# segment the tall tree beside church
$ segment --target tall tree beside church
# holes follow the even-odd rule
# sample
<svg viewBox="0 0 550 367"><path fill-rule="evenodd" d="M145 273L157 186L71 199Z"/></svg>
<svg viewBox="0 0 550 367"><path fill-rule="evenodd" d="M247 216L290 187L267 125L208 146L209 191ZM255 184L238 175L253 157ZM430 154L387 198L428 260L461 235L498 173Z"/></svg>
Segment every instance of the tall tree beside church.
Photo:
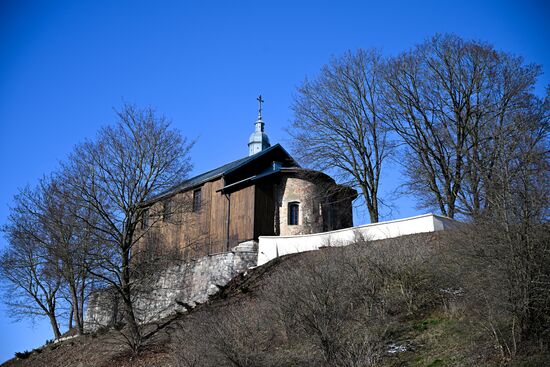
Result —
<svg viewBox="0 0 550 367"><path fill-rule="evenodd" d="M380 214L379 182L384 161L390 152L391 146L383 120L381 97L382 81L382 58L378 51L372 50L359 50L334 59L328 64L324 66L318 76L312 80L306 79L299 89L293 105L294 119L289 131L293 139L293 147L299 158L308 165L320 170L329 170L348 185L358 188L367 206L371 222L378 222Z"/></svg>
<svg viewBox="0 0 550 367"><path fill-rule="evenodd" d="M52 243L43 243L50 249L52 261L56 262L59 273L63 280L63 293L71 308L69 318L69 328L75 327L79 334L84 334L84 305L92 288L94 278L88 270L92 267L92 262L87 256L98 244L92 224L97 222L97 216L78 202L71 201L63 176L53 176L44 188L44 217Z"/></svg>
<svg viewBox="0 0 550 367"><path fill-rule="evenodd" d="M31 316L44 314L49 318L56 339L60 336L59 320L61 316L65 317L68 308L69 329L75 326L81 335L84 330L84 304L89 292L92 278L87 270L89 263L86 255L95 244L93 232L85 222L79 219L82 215L89 222L94 222L90 213L83 213L80 205L67 201L67 196L63 191L62 177L51 176L42 178L34 188L27 187L19 192L15 199L15 203L10 212L7 223L2 229L6 235L8 246L4 251L0 263L0 271L10 290L6 299L8 305L14 314Z"/></svg>
<svg viewBox="0 0 550 367"><path fill-rule="evenodd" d="M438 208L441 213L450 217L458 215L480 216L490 205L488 195L493 188L494 179L501 168L498 164L500 154L510 147L512 137L518 138L519 133L528 135L540 128L542 121L531 125L532 129L527 132L521 124L519 116L533 115L533 101L537 99L531 92L540 70L539 66L524 63L520 58L496 50L490 45L475 41L466 41L454 35L437 35L410 51L403 53L389 61L385 78L387 86L384 98L387 104L386 119L406 146L403 162L408 180L406 185L415 196L421 199L421 206L429 208Z"/></svg>
<svg viewBox="0 0 550 367"><path fill-rule="evenodd" d="M126 339L134 352L138 352L144 338L136 311L135 298L136 287L139 286L137 276L138 267L133 266L134 246L148 231L143 218L148 216L147 210L143 205L148 198L172 187L186 177L191 168L189 152L192 145L178 131L171 128L169 122L165 117L157 115L152 108L140 109L127 104L117 114L118 120L114 125L105 127L100 130L95 140L86 142L76 147L64 169L68 191L87 211L92 211L99 220L91 224L101 244L94 253L88 255L95 260L97 266L90 270L93 275L101 279L114 289L122 302L124 319L126 326Z"/></svg>

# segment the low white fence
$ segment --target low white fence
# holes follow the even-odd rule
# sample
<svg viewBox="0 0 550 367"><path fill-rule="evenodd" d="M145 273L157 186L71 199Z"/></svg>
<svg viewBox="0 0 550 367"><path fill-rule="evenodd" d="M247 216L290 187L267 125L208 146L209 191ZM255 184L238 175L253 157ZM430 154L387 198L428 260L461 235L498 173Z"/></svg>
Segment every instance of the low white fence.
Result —
<svg viewBox="0 0 550 367"><path fill-rule="evenodd" d="M258 266L263 264L275 258L288 254L315 250L325 246L344 246L354 242L360 239L377 240L397 237L412 234L438 231L448 229L456 225L457 222L449 218L432 214L427 214L418 216L396 220L376 223L327 232L306 235L284 236L260 236L258 247Z"/></svg>

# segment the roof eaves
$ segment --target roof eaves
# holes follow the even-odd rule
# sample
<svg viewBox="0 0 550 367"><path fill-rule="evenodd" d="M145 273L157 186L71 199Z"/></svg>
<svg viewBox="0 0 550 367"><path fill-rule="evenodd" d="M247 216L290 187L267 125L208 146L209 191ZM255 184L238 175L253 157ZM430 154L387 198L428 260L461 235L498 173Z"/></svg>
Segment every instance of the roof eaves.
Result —
<svg viewBox="0 0 550 367"><path fill-rule="evenodd" d="M245 157L226 164L201 174L195 176L184 181L145 201L144 205L147 205L151 203L167 197L171 196L180 192L189 190L198 186L204 183L218 178L223 176L229 169L230 171L232 165L239 163L239 165L241 161L249 160L247 159L251 157Z"/></svg>
<svg viewBox="0 0 550 367"><path fill-rule="evenodd" d="M276 149L280 149L293 161L296 166L300 167L299 165L289 153L278 143L274 145L253 155L248 157L249 159L244 160L238 165L224 172L224 176L225 175L237 170L247 164L255 160Z"/></svg>

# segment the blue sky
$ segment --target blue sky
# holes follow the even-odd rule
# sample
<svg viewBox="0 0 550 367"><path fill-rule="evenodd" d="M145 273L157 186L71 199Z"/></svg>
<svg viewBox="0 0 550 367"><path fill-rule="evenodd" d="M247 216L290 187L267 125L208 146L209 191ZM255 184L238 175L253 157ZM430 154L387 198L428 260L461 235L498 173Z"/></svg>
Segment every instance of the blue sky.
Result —
<svg viewBox="0 0 550 367"><path fill-rule="evenodd" d="M256 117L256 95L264 95L264 119L271 142L288 145L285 130L292 118L290 107L296 88L306 76L313 76L331 57L350 49L376 47L389 56L405 50L438 32L448 32L489 42L497 48L523 56L526 61L542 64L546 73L540 78L536 93L542 94L550 81L550 28L547 22L550 6L543 1L346 1L173 1L0 1L0 161L3 173L0 182L0 224L5 223L10 203L18 188L35 183L40 176L55 169L77 143L94 136L99 127L113 121L113 110L125 101L142 106L151 105L171 119L184 135L198 140L192 153L196 174L247 155L247 140ZM52 336L47 323L39 322L33 327L29 322L13 323L0 305L0 361L11 358L14 352L36 347ZM399 167L388 165L381 192L394 204L394 211L385 213L387 219L419 214L411 197L393 198L391 194L399 180ZM360 209L356 214L356 224L367 222L367 218ZM2 237L0 247L6 246Z"/></svg>

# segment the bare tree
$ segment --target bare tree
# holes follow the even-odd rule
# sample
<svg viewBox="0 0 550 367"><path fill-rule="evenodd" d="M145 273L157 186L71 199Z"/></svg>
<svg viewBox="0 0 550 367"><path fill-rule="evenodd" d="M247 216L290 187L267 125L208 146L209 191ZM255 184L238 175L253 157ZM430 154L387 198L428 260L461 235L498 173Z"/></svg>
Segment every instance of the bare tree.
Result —
<svg viewBox="0 0 550 367"><path fill-rule="evenodd" d="M63 172L67 179L69 192L77 202L83 203L85 209L93 212L100 220L96 223L90 223L100 240L100 246L88 256L98 265L90 269L91 273L115 289L119 296L123 307L124 320L128 331L127 339L133 351L137 353L143 341L134 303L138 268L133 265L133 248L147 232L150 222L148 208L143 205L150 197L170 188L185 178L191 168L189 152L192 145L176 131L172 129L165 117L156 115L154 110L148 108L143 110L126 104L117 114L118 120L115 125L102 128L94 141L89 141L77 146ZM86 216L80 216L80 220L87 221ZM157 216L150 217L154 221Z"/></svg>
<svg viewBox="0 0 550 367"><path fill-rule="evenodd" d="M92 278L88 272L86 255L95 242L91 228L78 218L79 206L67 201L67 196L62 190L63 183L61 178L52 176L41 179L35 189L27 188L19 192L15 199L15 205L12 209L7 225L3 228L10 244L7 252L4 273L14 286L13 275L9 274L13 265L13 256L24 250L28 254L27 270L37 269L31 271L35 284L55 279L56 287L49 287L56 292L51 294L50 298L56 297L56 308L57 312L66 307L63 297L70 306L69 317L69 328L72 328L74 320L79 333L83 333L83 311ZM31 254L41 257L39 262L31 261ZM88 221L92 221L91 214L79 213L86 217ZM37 268L48 268L47 274ZM19 259L19 266L26 265ZM18 286L22 285L20 279Z"/></svg>
<svg viewBox="0 0 550 367"><path fill-rule="evenodd" d="M95 278L88 272L93 263L87 256L97 244L97 239L90 223L97 223L97 219L91 211L80 205L80 203L67 200L70 196L60 175L51 181L46 189L44 214L43 219L47 226L53 242L49 245L53 260L58 263L58 267L63 281L63 290L71 306L69 321L69 329L73 327L73 320L79 334L84 334L84 306Z"/></svg>
<svg viewBox="0 0 550 367"><path fill-rule="evenodd" d="M453 243L460 253L462 278L467 279L466 285L470 288L468 293L471 304L470 308L477 311L480 323L492 338L503 360L510 359L531 348L546 352L548 347L550 304L550 242L548 220L550 197L550 162L548 155L548 100L531 109L532 113L519 113L509 117L515 119L507 132L509 139L492 152L494 169L485 185L485 199L488 207L482 214L475 217L473 223L457 232L453 239Z"/></svg>
<svg viewBox="0 0 550 367"><path fill-rule="evenodd" d="M548 222L550 190L549 183L550 165L549 156L550 148L549 144L550 130L549 119L550 113L550 102L548 96L544 102L534 97L527 101L528 105L526 110L511 115L504 137L504 142L496 142L491 150L492 154L490 168L483 172L485 194L486 208L483 218L491 217L505 223L513 224L526 223L537 225ZM481 162L478 166L484 167Z"/></svg>
<svg viewBox="0 0 550 367"><path fill-rule="evenodd" d="M546 112L541 116L546 116L546 123L540 124L541 115L522 115L516 116L518 126L512 140L495 156L497 170L492 176L493 184L489 189L487 199L491 210L476 219L476 235L474 241L485 246L481 253L490 253L493 257L493 268L497 268L504 280L501 285L506 293L493 304L494 308L504 310L510 314L506 324L510 331L510 341L506 349L512 357L526 342L534 341L538 343L548 337L550 332L548 315L550 314L550 242L548 220L550 197L550 167L548 139L548 102L546 102Z"/></svg>
<svg viewBox="0 0 550 367"><path fill-rule="evenodd" d="M375 50L359 50L354 53L350 52L339 58L333 59L330 64L323 67L318 77L311 81L305 80L299 90L293 106L295 118L288 131L292 137L294 150L306 163L318 169L332 171L348 184L360 190L368 208L371 222L378 222L380 201L378 191L383 162L392 149L383 123L381 98L383 61L381 55Z"/></svg>
<svg viewBox="0 0 550 367"><path fill-rule="evenodd" d="M486 188L493 182L492 175L501 168L495 166L496 155L503 149L518 125L514 115L530 113L529 100L535 98L529 93L541 71L538 65L525 65L521 59L505 53L495 51L492 46L480 42L466 41L451 35L438 35L414 49L390 60L385 79L388 86L385 97L387 105L387 120L406 145L407 149L403 160L408 178L407 187L422 199L422 206L438 208L442 214L453 217L457 214L478 215L486 208Z"/></svg>
<svg viewBox="0 0 550 367"><path fill-rule="evenodd" d="M0 273L7 287L5 302L15 317L28 317L45 316L49 319L55 339L61 336L59 324L61 296L61 291L63 284L63 278L55 258L52 253L53 237L43 216L44 212L43 204L45 200L43 186L39 186L35 189L27 188L21 191L15 198L15 204L11 209L7 224L2 229L6 236L9 246L3 250L0 262Z"/></svg>
<svg viewBox="0 0 550 367"><path fill-rule="evenodd" d="M503 359L512 358L527 345L547 346L549 301L548 230L550 164L549 160L548 95L544 101L531 92L541 70L539 65L525 64L521 58L494 50L492 46L472 41L465 41L455 36L444 35L435 37L407 53L402 54L389 62L386 78L387 84L388 120L407 146L405 161L409 188L424 199L423 205L436 207L447 216L466 215L472 217L474 225L459 233L456 240L465 255L462 266L476 275L467 277L467 293L474 302L473 309L480 310L479 319L492 336Z"/></svg>

